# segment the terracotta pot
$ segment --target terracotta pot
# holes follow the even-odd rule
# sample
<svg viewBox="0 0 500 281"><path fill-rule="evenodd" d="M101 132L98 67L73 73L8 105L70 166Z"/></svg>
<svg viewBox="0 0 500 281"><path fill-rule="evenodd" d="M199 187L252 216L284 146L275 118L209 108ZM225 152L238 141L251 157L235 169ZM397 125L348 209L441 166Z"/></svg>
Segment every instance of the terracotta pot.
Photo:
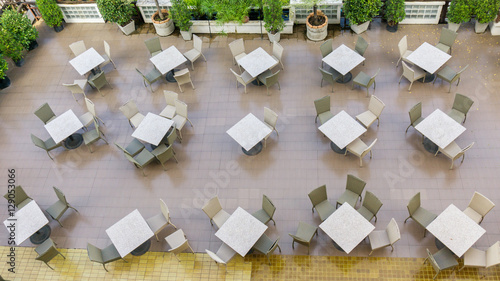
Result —
<svg viewBox="0 0 500 281"><path fill-rule="evenodd" d="M311 13L310 13L306 19L307 35L308 39L312 40L313 41L320 41L327 37L328 20L327 16L319 10L317 10L317 12L318 16L322 16L325 18L325 22L322 25L318 26L314 26L309 23L309 19L315 14Z"/></svg>

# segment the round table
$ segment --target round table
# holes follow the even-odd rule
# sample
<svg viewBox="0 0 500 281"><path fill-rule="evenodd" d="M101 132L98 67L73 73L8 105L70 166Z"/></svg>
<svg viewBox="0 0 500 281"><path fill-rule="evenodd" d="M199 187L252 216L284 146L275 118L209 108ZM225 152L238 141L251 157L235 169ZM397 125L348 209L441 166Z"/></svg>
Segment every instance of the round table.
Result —
<svg viewBox="0 0 500 281"><path fill-rule="evenodd" d="M438 146L431 141L431 140L426 137L424 137L423 145L424 145L425 150L426 150L431 153L435 154L438 150Z"/></svg>
<svg viewBox="0 0 500 281"><path fill-rule="evenodd" d="M151 244L151 240L149 238L148 240L132 251L131 254L135 256L140 256L146 253L150 248Z"/></svg>
<svg viewBox="0 0 500 281"><path fill-rule="evenodd" d="M32 235L31 234L30 239L31 243L36 244L36 245L41 244L49 238L51 233L51 229L49 225L46 225Z"/></svg>
<svg viewBox="0 0 500 281"><path fill-rule="evenodd" d="M70 150L73 149L77 148L83 143L83 139L82 134L78 133L75 133L66 138L64 142L64 147Z"/></svg>
<svg viewBox="0 0 500 281"><path fill-rule="evenodd" d="M249 156L254 156L261 152L263 147L263 146L262 142L259 142L253 147L249 150L248 151L243 148L242 149L243 153Z"/></svg>
<svg viewBox="0 0 500 281"><path fill-rule="evenodd" d="M346 148L342 149L341 149L332 141L330 145L332 150L337 153L340 154L345 154L346 150Z"/></svg>

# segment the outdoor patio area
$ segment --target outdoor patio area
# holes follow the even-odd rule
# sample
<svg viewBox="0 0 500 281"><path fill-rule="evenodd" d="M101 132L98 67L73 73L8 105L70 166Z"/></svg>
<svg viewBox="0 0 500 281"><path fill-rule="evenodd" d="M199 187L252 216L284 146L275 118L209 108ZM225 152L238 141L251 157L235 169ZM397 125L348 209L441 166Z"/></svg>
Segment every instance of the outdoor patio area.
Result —
<svg viewBox="0 0 500 281"><path fill-rule="evenodd" d="M369 44L364 56L365 61L352 70L353 79L361 71L371 76L380 68L375 87L368 90L385 104L378 127L374 122L360 137L367 145L378 139L372 149L373 157L365 156L361 168L359 158L350 152L345 156L332 151L329 136L318 130L314 101L328 95L333 116L343 110L353 117L367 111L370 100L364 87L338 83L320 85L322 56L319 42L308 41L301 26L293 35L283 35L280 43L284 50L278 85L267 88L249 83L244 89L229 69L242 73L234 63L228 44L243 37L247 54L260 47L272 55L272 46L265 35L219 35L197 34L202 40L204 57L195 61L193 70L189 61L177 68L188 68L195 90L189 83L182 85L182 93L176 83L167 82L164 75L151 85L153 93L136 70L146 73L154 68L144 40L157 36L147 28L125 37L115 24L66 24L63 32L57 33L42 22L35 25L39 31L38 48L26 54L24 67L15 67L9 59L10 87L0 91L0 166L5 195L10 169L15 169L15 181L44 210L58 200L53 185L65 193L67 201L79 211L68 210L59 220L63 227L49 217L50 237L66 258L58 257L49 262L54 271L35 259L34 245L27 241L16 248L17 259L16 274L7 272L8 264L1 262L0 273L7 280L201 280L315 280L339 278L354 280L431 280L435 273L430 265L421 265L429 250L437 253L435 236L410 218L406 223L408 201L420 191L422 207L438 215L451 204L464 211L476 191L500 205L500 128L498 124L500 101L500 37L475 33L472 23L462 24L446 65L457 71L466 66L458 86L454 82L448 94L449 83L438 78L435 84L415 81L408 92L409 82L404 78L398 83L404 68L395 66L399 58L398 43L406 34L410 51L425 43L437 45L443 25L400 25L397 33L389 33L380 21L372 22L371 29L361 35ZM329 236L320 227L309 248L291 241L300 221L318 227L322 222L317 211L313 212L308 193L325 184L329 202L334 205L345 189L348 173L366 181L365 190L375 194L383 204L372 223L376 230L384 230L393 217L398 224L401 236L393 251L388 247L371 252L369 240L365 239L348 254L337 249ZM109 83L98 91L86 85L86 97L94 102L97 115L106 123L99 126L109 145L100 140L90 145L92 152L84 145L72 150L57 148L47 153L33 144L30 133L46 141L50 136L41 120L33 112L47 102L57 117L72 108L77 117L88 111L82 94L75 97L62 84L85 78L68 62L75 57L68 45L81 40L100 54L104 53L103 39L109 44L116 70L111 63L102 68ZM164 168L156 161L144 167L145 177L113 143L125 146L133 140L134 130L120 109L128 100L134 100L141 114L159 114L166 106L163 90L178 92L178 99L186 103L189 120L181 131L183 141L174 143L176 161L167 161ZM275 250L269 267L265 256L256 252L243 258L238 255L225 267L214 263L205 253L206 249L216 252L223 242L215 234L218 229L201 209L208 200L217 195L224 210L230 214L240 207L252 214L262 208L263 194L273 201L276 211L264 234L274 240L279 236L280 253ZM169 252L165 238L176 230L170 225L158 233L159 243L153 236L149 252L141 257L130 256L107 265L108 273L98 264L90 262L87 256L87 242L103 249L112 243L106 230L136 209L145 219L160 213L160 198L168 205L171 222L185 234L195 254L183 253L179 264ZM435 156L424 148L422 135L410 125L409 110L420 101L424 118L439 108L446 113L451 110L457 92L474 100L463 125L466 129L455 141L462 148L475 141L462 164L458 158L450 170L450 159L442 154ZM244 155L242 147L225 132L249 113L263 121L265 106L278 114L277 133L272 132L261 152L254 156ZM486 232L471 247L484 250L500 240L500 209L497 205L486 215L480 225ZM475 280L486 274L485 280L499 280L499 266L487 269L446 270L437 277L441 280ZM342 34L336 25L328 34L335 49L343 44L353 50L358 36L348 31ZM173 45L182 53L193 48L193 41L184 41L177 33L160 39L163 50ZM0 233L0 246L8 246L9 233L5 228ZM2 199L0 214L4 221L8 217L7 201ZM0 247L1 261L6 259L9 247ZM357 200L357 210L363 200Z"/></svg>

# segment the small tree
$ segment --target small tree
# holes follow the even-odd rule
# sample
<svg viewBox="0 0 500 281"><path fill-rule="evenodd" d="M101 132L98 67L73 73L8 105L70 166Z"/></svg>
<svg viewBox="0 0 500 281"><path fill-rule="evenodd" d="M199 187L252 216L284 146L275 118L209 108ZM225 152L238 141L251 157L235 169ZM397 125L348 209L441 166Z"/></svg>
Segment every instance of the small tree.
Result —
<svg viewBox="0 0 500 281"><path fill-rule="evenodd" d="M16 11L12 9L7 9L0 18L0 24L6 31L11 33L13 37L23 45L24 49L28 49L31 42L35 40L38 36L38 32L36 28L33 27L29 19Z"/></svg>
<svg viewBox="0 0 500 281"><path fill-rule="evenodd" d="M385 15L389 25L392 26L396 25L400 22L405 19L406 15L405 10L405 1L403 0L388 0L385 2L386 8L386 13Z"/></svg>
<svg viewBox="0 0 500 281"><path fill-rule="evenodd" d="M379 11L383 4L380 0L345 0L343 8L344 10L345 16L349 21L352 24L358 25L368 21L372 20L374 16L378 15Z"/></svg>
<svg viewBox="0 0 500 281"><path fill-rule="evenodd" d="M63 16L61 11L59 7L56 3L55 0L36 0L36 3L44 20L48 26L52 27L59 26L62 24Z"/></svg>
<svg viewBox="0 0 500 281"><path fill-rule="evenodd" d="M124 26L132 21L132 17L135 13L135 8L132 4L124 0L97 0L97 5L99 10L105 21L116 23L121 26Z"/></svg>
<svg viewBox="0 0 500 281"><path fill-rule="evenodd" d="M450 4L449 9L448 7L447 17L450 22L458 24L469 21L471 17L472 12L472 8L471 1L469 0L453 0Z"/></svg>
<svg viewBox="0 0 500 281"><path fill-rule="evenodd" d="M276 34L278 32L282 31L285 26L284 20L282 16L283 12L282 4L281 0L266 0L264 4L264 17L265 27L268 32L272 34Z"/></svg>
<svg viewBox="0 0 500 281"><path fill-rule="evenodd" d="M480 23L489 23L489 22L494 20L498 12L500 4L500 0L475 0L473 5L476 17L476 20Z"/></svg>
<svg viewBox="0 0 500 281"><path fill-rule="evenodd" d="M174 22L181 31L188 31L192 25L191 18L191 12L187 4L184 0L171 0L172 5L169 11L169 16Z"/></svg>
<svg viewBox="0 0 500 281"><path fill-rule="evenodd" d="M19 61L22 59L22 52L24 48L21 42L17 40L17 39L12 33L7 30L2 26L0 26L0 53L2 53L6 56L11 58L14 62Z"/></svg>
<svg viewBox="0 0 500 281"><path fill-rule="evenodd" d="M8 69L8 64L6 60L4 59L2 54L0 54L0 80L4 79L5 76Z"/></svg>

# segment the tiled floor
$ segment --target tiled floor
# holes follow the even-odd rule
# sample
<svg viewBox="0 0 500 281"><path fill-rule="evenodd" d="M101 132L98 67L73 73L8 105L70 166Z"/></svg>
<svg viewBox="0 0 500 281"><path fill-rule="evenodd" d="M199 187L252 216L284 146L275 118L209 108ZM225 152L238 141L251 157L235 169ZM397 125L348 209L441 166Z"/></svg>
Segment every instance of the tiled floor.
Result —
<svg viewBox="0 0 500 281"><path fill-rule="evenodd" d="M267 97L265 87L249 86L245 95L242 86L235 88L235 80L228 68L235 68L227 44L239 36L218 36L211 39L205 34L203 51L208 62L197 60L192 76L196 91L185 85L178 97L188 104L189 117L195 127L185 126L183 142L174 144L179 163L167 162L167 172L158 163L146 167L147 178L127 160L112 143L124 144L131 141L132 129L118 108L129 99L134 99L142 113L159 113L165 106L162 90L179 91L177 85L162 80L153 84L154 94L145 87L135 69L146 70L153 68L143 41L155 34L136 34L127 37L113 24L68 24L60 34L41 23L39 47L26 55L26 63L21 69L11 65L8 73L13 85L0 92L0 152L2 156L0 178L6 187L8 167L16 169L16 181L45 209L57 200L51 186L58 186L80 213L69 211L61 220L63 227L51 220L52 238L62 248L84 249L88 241L102 248L111 242L104 230L136 208L147 218L159 212L159 198L163 198L170 208L173 224L183 229L195 251L216 250L221 244L201 207L211 196L218 195L224 208L231 213L239 206L251 212L261 208L262 193L268 195L276 206L276 227L270 223L266 234L272 238L281 236L280 245L285 255L305 255L308 251L301 245L292 250L291 239L287 234L295 231L299 220L318 225L319 217L310 211L311 204L306 194L325 183L332 203L345 189L346 174L351 173L367 181L366 189L377 195L384 204L378 215L377 229L383 229L394 216L403 234L393 253L388 249L375 252L374 257L424 258L426 248L436 251L433 235L423 236L423 229L412 221L402 224L407 215L406 203L417 192L421 192L424 207L438 214L452 203L462 209L466 207L474 191L479 191L496 203L500 202L500 194L497 190L500 161L498 117L499 98L495 91L499 86L500 53L499 38L488 34L475 35L471 23L461 27L449 64L454 70L470 64L458 87L452 85L452 93L447 93L448 84L438 81L435 85L416 82L409 93L407 80L398 83L403 68L394 66L398 58L397 42L407 34L409 49L414 50L423 42L438 43L441 26L401 26L397 33L387 33L384 25L376 23L363 36L370 44L366 54L366 64L353 69L354 76L360 71L371 74L381 67L374 94L387 104L377 128L374 124L362 138L366 143L378 138L371 161L367 156L361 169L357 157L336 154L330 149L329 142L317 129L313 100L330 94L332 112L346 111L353 116L365 111L369 100L364 89L351 89L351 84L335 84L335 93L330 93L330 86L319 87L321 76L317 68L321 65L320 42L305 41L302 32L283 39L285 69L280 77L281 91L274 86ZM103 38L111 45L111 55L117 66L117 71L110 65L103 68L113 88L103 87L101 95L88 87L87 96L94 101L98 115L107 123L103 129L111 145L100 141L94 144L92 154L84 146L69 152L61 148L53 151L54 161L31 143L30 132L44 139L50 137L33 111L47 101L57 115L71 108L77 115L85 113L82 97L77 103L63 84L82 78L67 61L74 57L67 45L79 39L103 54ZM424 117L438 108L446 112L450 109L456 92L470 96L475 102L467 117L466 130L457 140L460 147L476 141L462 165L458 160L454 170L448 170L450 160L440 155L435 157L423 149L420 136L412 127L406 135L404 131L409 123L408 111L416 102L422 101ZM262 119L264 105L278 112L279 139L273 132L261 154L247 157L225 131L250 112ZM489 213L481 225L487 232L474 246L483 249L500 240L499 207ZM311 256L344 256L321 231L311 244ZM160 40L164 49L173 44L182 51L190 49L193 44L173 35ZM246 35L245 42L247 52L259 47L271 52L269 41ZM334 47L344 44L353 48L357 37L336 31L333 40ZM365 258L369 252L369 243L362 243L349 255ZM152 251L165 251L169 247L162 241L153 243ZM7 245L8 231L0 231L0 245ZM7 218L7 206L3 200L0 216ZM161 239L174 230L170 226L159 234ZM31 246L28 241L20 246Z"/></svg>

